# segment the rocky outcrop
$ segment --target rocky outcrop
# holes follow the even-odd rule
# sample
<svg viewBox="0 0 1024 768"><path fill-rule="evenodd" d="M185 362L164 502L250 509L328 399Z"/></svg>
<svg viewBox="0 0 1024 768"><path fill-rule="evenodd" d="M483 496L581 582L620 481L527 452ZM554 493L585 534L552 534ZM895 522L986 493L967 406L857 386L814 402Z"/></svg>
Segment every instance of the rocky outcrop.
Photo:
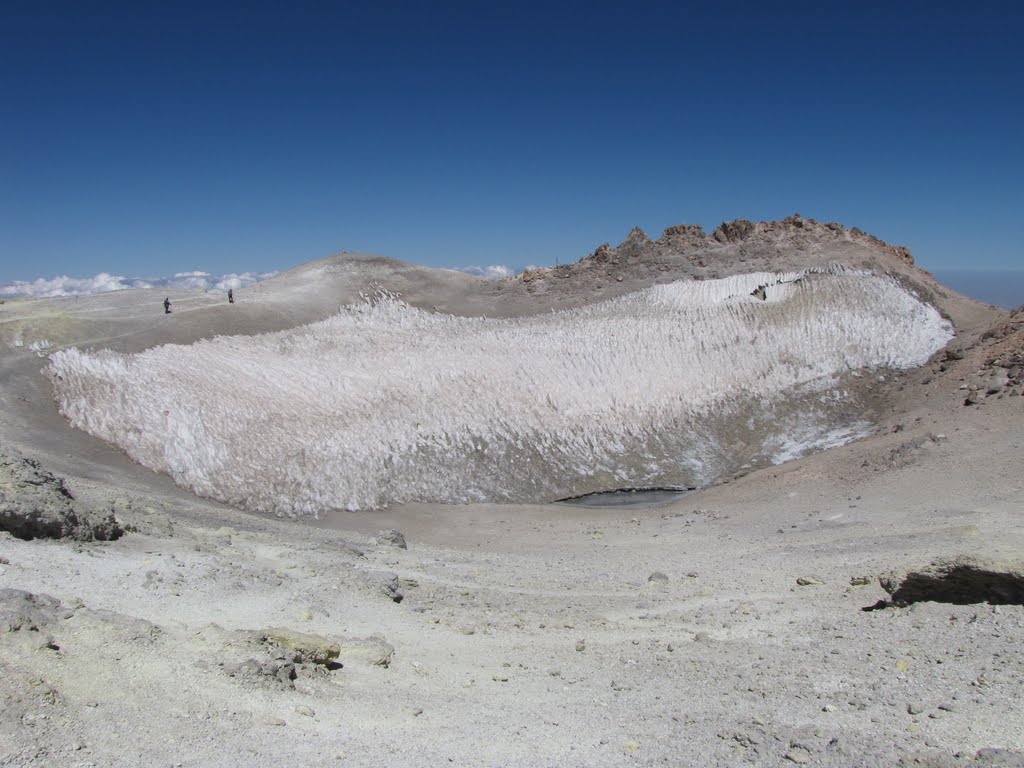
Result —
<svg viewBox="0 0 1024 768"><path fill-rule="evenodd" d="M985 353L980 373L987 376L988 380L985 392L986 396L1006 394L1019 397L1024 391L1024 308L1019 308L1003 321L998 323L982 334L981 341Z"/></svg>
<svg viewBox="0 0 1024 768"><path fill-rule="evenodd" d="M895 571L880 578L880 584L891 596L891 603L898 606L927 601L966 605L979 603L1024 605L1024 562L1001 561L969 556L937 559L924 568Z"/></svg>
<svg viewBox="0 0 1024 768"><path fill-rule="evenodd" d="M709 235L698 225L682 224L668 227L658 239L651 239L640 227L634 227L624 241L616 247L604 242L591 254L577 262L553 268L531 270L504 282L502 291L515 291L519 285L535 296L551 295L571 306L578 303L571 294L589 296L615 294L636 286L681 279L711 279L758 271L793 271L809 268L827 268L838 265L892 275L905 282L926 300L932 301L937 285L928 273L916 267L909 248L889 244L857 227L850 229L837 222L821 222L795 214L779 221L755 221L740 219L723 222Z"/></svg>
<svg viewBox="0 0 1024 768"><path fill-rule="evenodd" d="M72 610L64 608L60 600L49 595L32 593L19 589L5 588L0 590L0 634L20 631L33 632L41 632L49 625L73 614Z"/></svg>
<svg viewBox="0 0 1024 768"><path fill-rule="evenodd" d="M341 646L319 635L300 632L287 628L271 628L259 633L261 641L271 643L292 653L294 663L307 663L328 666L338 658L341 652Z"/></svg>
<svg viewBox="0 0 1024 768"><path fill-rule="evenodd" d="M39 463L9 449L0 451L0 528L21 539L51 538L56 539L68 538L80 541L114 540L124 532L111 511L88 511L76 507L75 500L64 481L41 468Z"/></svg>
<svg viewBox="0 0 1024 768"><path fill-rule="evenodd" d="M701 247L707 243L708 237L700 225L690 225L682 224L666 228L658 242L664 245L678 249Z"/></svg>
<svg viewBox="0 0 1024 768"><path fill-rule="evenodd" d="M634 258L642 256L652 241L644 231L638 227L634 227L631 231L626 239L617 249L620 255L626 258Z"/></svg>
<svg viewBox="0 0 1024 768"><path fill-rule="evenodd" d="M713 232L712 237L716 242L723 243L734 243L746 240L755 234L757 227L754 222L743 219L738 219L731 222L724 222Z"/></svg>
<svg viewBox="0 0 1024 768"><path fill-rule="evenodd" d="M971 410L984 410L992 402L1006 398L1018 398L1024 394L1024 307L999 317L994 323L957 339L956 343L935 354L920 382L925 385L940 381Z"/></svg>

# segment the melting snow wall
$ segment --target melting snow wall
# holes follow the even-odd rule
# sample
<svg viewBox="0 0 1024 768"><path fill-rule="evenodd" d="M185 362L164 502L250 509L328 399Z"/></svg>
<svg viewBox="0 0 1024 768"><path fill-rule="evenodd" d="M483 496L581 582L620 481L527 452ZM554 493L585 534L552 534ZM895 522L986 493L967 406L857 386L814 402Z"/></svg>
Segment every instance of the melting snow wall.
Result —
<svg viewBox="0 0 1024 768"><path fill-rule="evenodd" d="M70 349L52 354L49 371L59 408L72 425L120 446L135 460L199 494L258 511L294 516L341 508L366 508L403 500L458 502L486 500L534 501L640 483L669 474L697 485L712 479L722 450L714 433L715 418L755 406L764 410L796 388L826 390L843 372L866 367L906 368L920 365L951 337L951 328L935 311L886 277L836 270L828 273L747 274L714 281L676 282L579 309L508 320L455 317L413 309L392 297L348 307L325 321L276 334L217 338L188 346L168 345L131 355ZM766 285L765 301L749 295Z"/></svg>

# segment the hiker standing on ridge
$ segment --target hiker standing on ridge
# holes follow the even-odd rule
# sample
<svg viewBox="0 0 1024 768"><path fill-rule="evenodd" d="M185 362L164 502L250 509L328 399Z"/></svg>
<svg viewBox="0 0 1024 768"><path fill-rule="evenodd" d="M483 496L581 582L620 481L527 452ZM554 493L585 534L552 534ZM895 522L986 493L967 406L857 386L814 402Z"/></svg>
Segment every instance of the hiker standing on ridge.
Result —
<svg viewBox="0 0 1024 768"><path fill-rule="evenodd" d="M234 302L233 289L229 288L228 292L227 293L228 302L231 304L235 303Z"/></svg>
<svg viewBox="0 0 1024 768"><path fill-rule="evenodd" d="M169 297L166 297L163 303L165 314L171 314L171 303Z"/></svg>

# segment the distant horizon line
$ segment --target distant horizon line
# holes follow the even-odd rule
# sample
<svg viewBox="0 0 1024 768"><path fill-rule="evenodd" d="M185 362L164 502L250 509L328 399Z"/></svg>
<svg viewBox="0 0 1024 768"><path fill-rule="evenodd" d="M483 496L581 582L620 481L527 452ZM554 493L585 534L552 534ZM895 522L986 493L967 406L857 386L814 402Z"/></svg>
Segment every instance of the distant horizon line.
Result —
<svg viewBox="0 0 1024 768"><path fill-rule="evenodd" d="M74 297L136 289L162 289L171 290L194 289L219 291L238 290L271 278L285 270L233 272L217 274L200 270L176 272L167 277L131 277L104 272L88 277L57 275L51 278L40 277L30 281L13 281L0 284L0 299ZM927 270L935 276L948 278L969 277L983 278L999 275L1013 275L1015 279L1024 280L1024 267L978 267L939 268ZM425 267L459 272L487 279L500 279L514 276L529 270L552 265L539 265L529 264L522 266L496 265L452 267ZM949 287L964 293L976 299L1012 308L1024 302L1024 293L1015 304L1002 293L988 286L950 284ZM355 251L341 250L335 253L362 253Z"/></svg>
<svg viewBox="0 0 1024 768"><path fill-rule="evenodd" d="M51 277L39 277L33 280L17 280L0 284L0 299L29 298L56 298L80 296L137 289L191 289L225 291L230 289L237 290L273 277L287 270L232 272L217 274L200 270L174 272L167 277L144 277L119 275L109 272L100 272L92 276L78 277L64 274ZM497 279L513 276L535 266L529 265L519 268L498 265L478 266L474 265L463 267L437 267L437 269L447 269L488 279ZM349 251L340 251L337 253L356 253Z"/></svg>

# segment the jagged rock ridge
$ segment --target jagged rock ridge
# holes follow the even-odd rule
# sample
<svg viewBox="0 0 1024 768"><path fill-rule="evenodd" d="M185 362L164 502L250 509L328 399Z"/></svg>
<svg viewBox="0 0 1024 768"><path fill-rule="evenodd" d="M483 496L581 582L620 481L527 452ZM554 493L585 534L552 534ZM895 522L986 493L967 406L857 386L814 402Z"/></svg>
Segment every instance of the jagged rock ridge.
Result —
<svg viewBox="0 0 1024 768"><path fill-rule="evenodd" d="M634 228L622 243L614 247L606 243L575 263L529 270L505 281L504 291L514 293L522 289L538 298L548 297L563 306L573 306L595 298L605 298L655 282L669 282L680 279L713 279L757 271L783 272L837 265L895 276L932 304L940 304L946 293L927 272L917 267L909 248L889 244L864 231L833 222L823 223L796 214L780 221L757 222L741 219L723 223L709 235L698 225L681 224L667 228L658 239L651 239L641 228Z"/></svg>

